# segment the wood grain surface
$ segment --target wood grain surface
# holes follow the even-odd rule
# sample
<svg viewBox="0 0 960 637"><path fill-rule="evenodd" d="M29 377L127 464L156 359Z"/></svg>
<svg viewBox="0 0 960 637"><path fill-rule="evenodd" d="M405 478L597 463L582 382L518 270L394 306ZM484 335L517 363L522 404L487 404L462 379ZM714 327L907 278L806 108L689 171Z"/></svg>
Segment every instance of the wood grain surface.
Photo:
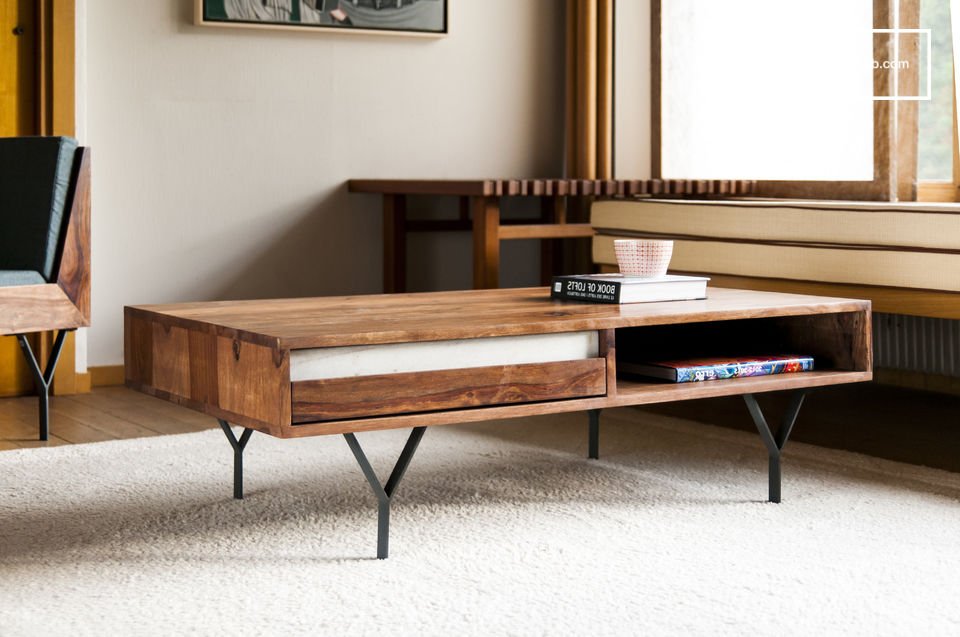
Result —
<svg viewBox="0 0 960 637"><path fill-rule="evenodd" d="M607 396L615 396L617 389L615 380L616 378L616 351L615 336L616 330L610 329L602 330L598 333L599 339L599 354L604 358L605 362L607 382Z"/></svg>
<svg viewBox="0 0 960 637"><path fill-rule="evenodd" d="M474 368L329 379L294 382L292 388L292 414L294 423L366 417L417 412L425 412L503 404L525 403L602 395L606 392L606 360L602 358L547 363L491 366Z"/></svg>
<svg viewBox="0 0 960 637"><path fill-rule="evenodd" d="M89 321L72 302L56 283L35 285L0 287L0 335L24 334L61 329L69 329L88 325Z"/></svg>
<svg viewBox="0 0 960 637"><path fill-rule="evenodd" d="M141 391L241 425L272 433L290 424L290 391L289 352L217 334L211 331L192 329L125 312L124 347L126 385Z"/></svg>
<svg viewBox="0 0 960 637"><path fill-rule="evenodd" d="M292 349L436 340L618 328L636 326L869 310L869 301L717 288L709 288L709 299L694 301L616 305L582 303L550 300L547 288L522 288L518 289L459 291L409 294L211 302L128 307L127 314L144 319L204 331L280 349Z"/></svg>
<svg viewBox="0 0 960 637"><path fill-rule="evenodd" d="M91 308L90 303L91 270L90 253L90 149L81 146L76 152L66 211L66 228L56 267L56 281L48 284L0 287L0 335L23 334L62 329L72 329L89 325Z"/></svg>
<svg viewBox="0 0 960 637"><path fill-rule="evenodd" d="M868 371L872 369L872 325L870 312L849 312L835 314L777 319L776 324L785 342L790 344L790 350L814 356L817 369L829 368L841 370Z"/></svg>
<svg viewBox="0 0 960 637"><path fill-rule="evenodd" d="M815 371L775 376L751 377L696 383L675 384L655 381L647 383L618 379L616 396L588 398L515 405L493 406L476 409L462 409L419 414L414 414L302 424L282 429L277 435L287 438L423 426L435 426L571 412L622 406L664 403L684 400L827 386L868 381L872 378L871 372Z"/></svg>
<svg viewBox="0 0 960 637"><path fill-rule="evenodd" d="M473 231L473 281L475 289L494 289L499 287L499 268L500 246L498 235L500 220L499 200L495 197L474 197L473 201L473 217L472 221Z"/></svg>
<svg viewBox="0 0 960 637"><path fill-rule="evenodd" d="M56 282L86 320L85 326L89 324L91 308L90 303L91 275L91 222L90 218L91 176L91 152L89 148L82 147L77 149L72 180L72 189L68 200L69 220L59 261Z"/></svg>

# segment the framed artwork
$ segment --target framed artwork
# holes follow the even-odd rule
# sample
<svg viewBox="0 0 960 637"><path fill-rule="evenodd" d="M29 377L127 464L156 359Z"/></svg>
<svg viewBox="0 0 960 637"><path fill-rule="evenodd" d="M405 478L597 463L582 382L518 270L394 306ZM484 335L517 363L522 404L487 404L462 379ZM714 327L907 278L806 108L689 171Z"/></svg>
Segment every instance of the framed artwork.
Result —
<svg viewBox="0 0 960 637"><path fill-rule="evenodd" d="M336 31L340 32L412 35L439 37L448 34L448 0L195 0L195 22L207 26L218 26Z"/></svg>

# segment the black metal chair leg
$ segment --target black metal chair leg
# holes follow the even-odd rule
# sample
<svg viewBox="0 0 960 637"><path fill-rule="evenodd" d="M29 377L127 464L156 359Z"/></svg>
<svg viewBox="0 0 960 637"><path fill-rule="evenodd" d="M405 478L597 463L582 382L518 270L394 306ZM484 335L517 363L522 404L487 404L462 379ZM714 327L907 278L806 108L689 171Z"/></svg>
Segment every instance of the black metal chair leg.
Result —
<svg viewBox="0 0 960 637"><path fill-rule="evenodd" d="M346 433L344 436L364 475L378 500L378 530L377 553L378 559L387 559L389 552L389 534L390 506L395 492L412 459L427 427L416 427L412 431L386 484L382 486L354 433Z"/></svg>
<svg viewBox="0 0 960 637"><path fill-rule="evenodd" d="M233 434L230 424L226 421L222 419L218 419L219 423L234 451L234 499L243 499L243 452L248 441L253 432L251 428L244 428L239 440Z"/></svg>
<svg viewBox="0 0 960 637"><path fill-rule="evenodd" d="M49 434L49 394L57 364L59 360L68 330L60 330L57 334L46 365L42 370L25 334L16 337L32 374L38 395L39 429L38 434L39 440L44 441L48 440Z"/></svg>
<svg viewBox="0 0 960 637"><path fill-rule="evenodd" d="M772 432L753 394L745 394L744 398L751 416L768 451L768 501L780 504L782 477L781 462L782 450L790 436L805 397L805 390L798 390L794 392L781 424L776 433Z"/></svg>
<svg viewBox="0 0 960 637"><path fill-rule="evenodd" d="M589 459L599 459L599 427L600 409L593 410L588 410L589 426L588 455Z"/></svg>

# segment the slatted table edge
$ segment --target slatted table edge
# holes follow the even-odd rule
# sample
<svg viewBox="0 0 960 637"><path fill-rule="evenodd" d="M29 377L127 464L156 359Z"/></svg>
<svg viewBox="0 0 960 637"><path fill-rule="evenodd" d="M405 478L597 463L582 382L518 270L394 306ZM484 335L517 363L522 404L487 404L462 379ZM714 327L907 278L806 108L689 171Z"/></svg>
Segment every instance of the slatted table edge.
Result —
<svg viewBox="0 0 960 637"><path fill-rule="evenodd" d="M569 179L540 179L534 178L518 179L491 178L487 179L351 179L347 181L348 192L394 195L476 196L481 197L508 196L630 196L661 195L696 196L749 196L755 193L756 182L747 180L698 180L676 179L614 180Z"/></svg>

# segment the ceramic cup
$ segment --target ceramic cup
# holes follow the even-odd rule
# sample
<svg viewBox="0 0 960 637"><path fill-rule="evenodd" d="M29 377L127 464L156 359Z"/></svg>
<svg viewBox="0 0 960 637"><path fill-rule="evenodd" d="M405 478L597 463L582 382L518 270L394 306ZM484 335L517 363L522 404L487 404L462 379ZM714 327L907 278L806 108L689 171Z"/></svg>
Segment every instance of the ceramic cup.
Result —
<svg viewBox="0 0 960 637"><path fill-rule="evenodd" d="M646 278L657 278L666 274L672 255L674 242L670 240L640 239L616 239L614 243L616 257L621 274Z"/></svg>

